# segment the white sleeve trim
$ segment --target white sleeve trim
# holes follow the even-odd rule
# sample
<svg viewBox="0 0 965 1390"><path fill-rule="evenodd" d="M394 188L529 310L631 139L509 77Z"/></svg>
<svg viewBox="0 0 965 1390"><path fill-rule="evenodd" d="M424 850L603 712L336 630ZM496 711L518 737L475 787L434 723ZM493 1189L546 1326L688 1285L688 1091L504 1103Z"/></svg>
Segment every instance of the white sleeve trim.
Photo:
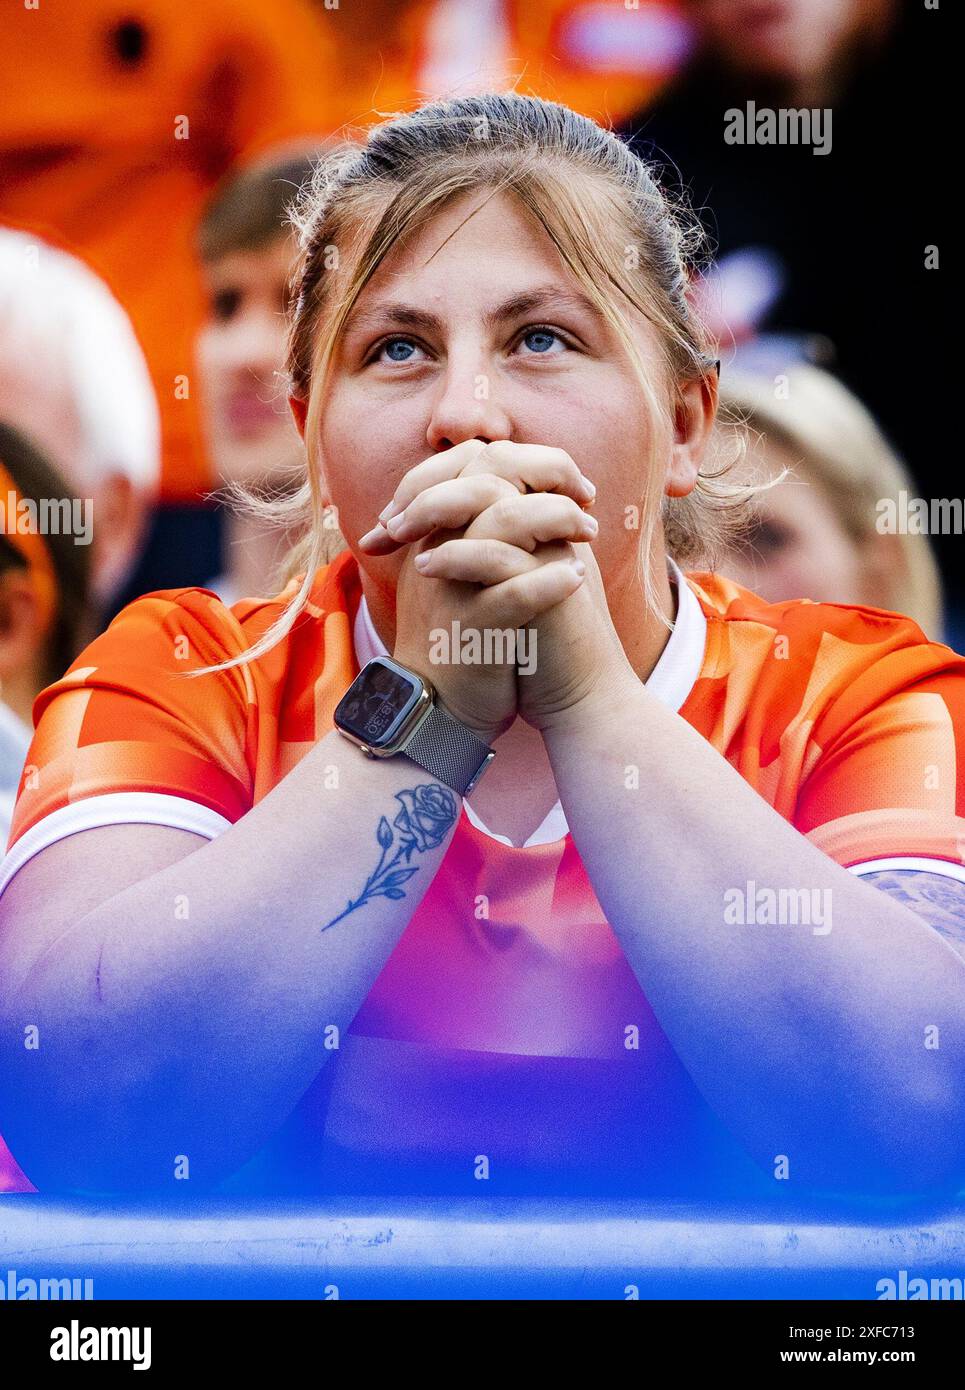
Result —
<svg viewBox="0 0 965 1390"><path fill-rule="evenodd" d="M45 816L19 838L0 862L0 896L20 868L36 854L57 841L84 830L114 824L137 823L160 825L188 831L212 840L231 827L232 822L218 813L189 799L160 793L131 792L97 795L66 805Z"/></svg>
<svg viewBox="0 0 965 1390"><path fill-rule="evenodd" d="M849 871L859 876L878 871L903 870L911 870L936 873L946 876L961 882L965 882L965 865L952 861L928 857L895 856L867 861L849 866Z"/></svg>

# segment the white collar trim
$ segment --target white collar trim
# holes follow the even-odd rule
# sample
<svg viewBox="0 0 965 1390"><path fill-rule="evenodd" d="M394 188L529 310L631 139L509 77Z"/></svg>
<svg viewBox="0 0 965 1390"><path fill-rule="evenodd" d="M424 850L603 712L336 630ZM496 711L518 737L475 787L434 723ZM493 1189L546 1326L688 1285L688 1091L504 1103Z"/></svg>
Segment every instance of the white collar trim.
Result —
<svg viewBox="0 0 965 1390"><path fill-rule="evenodd" d="M707 621L696 595L675 561L668 556L668 565L671 581L677 587L678 609L673 630L646 684L647 688L674 712L679 712L692 690L702 666L705 652ZM374 627L363 592L354 623L355 654L360 669L373 657L389 655ZM559 799L540 825L526 841L523 847L552 843L565 837L569 828ZM512 842L506 837L490 831L467 801L462 802L469 819L481 832L512 848Z"/></svg>

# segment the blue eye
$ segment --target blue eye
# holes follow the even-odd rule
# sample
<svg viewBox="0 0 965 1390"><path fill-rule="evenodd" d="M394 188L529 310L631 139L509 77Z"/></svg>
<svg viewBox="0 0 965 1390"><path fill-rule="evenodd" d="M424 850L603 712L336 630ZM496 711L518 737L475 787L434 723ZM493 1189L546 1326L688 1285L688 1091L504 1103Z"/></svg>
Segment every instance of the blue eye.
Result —
<svg viewBox="0 0 965 1390"><path fill-rule="evenodd" d="M566 346L564 341L559 333L547 327L535 327L527 330L519 341L532 345L531 340L537 340L541 345L533 348L534 355L556 355L548 353L548 344L554 339Z"/></svg>
<svg viewBox="0 0 965 1390"><path fill-rule="evenodd" d="M411 349L414 345L411 339L403 337L394 337L384 341L376 352L375 361L380 356L382 352L399 347ZM412 359L408 356L390 356L389 360L395 362L407 362Z"/></svg>
<svg viewBox="0 0 965 1390"><path fill-rule="evenodd" d="M559 357L559 353L552 349L553 342L558 343L563 352L569 352L570 344L555 328L547 328L537 323L534 328L527 328L519 341L526 344L530 351L523 355L530 357Z"/></svg>

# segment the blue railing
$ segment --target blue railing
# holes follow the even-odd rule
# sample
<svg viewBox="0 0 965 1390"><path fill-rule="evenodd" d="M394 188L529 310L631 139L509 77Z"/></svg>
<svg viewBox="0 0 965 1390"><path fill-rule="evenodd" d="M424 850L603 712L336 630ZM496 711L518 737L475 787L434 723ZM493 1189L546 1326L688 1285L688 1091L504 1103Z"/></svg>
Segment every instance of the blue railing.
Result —
<svg viewBox="0 0 965 1390"><path fill-rule="evenodd" d="M0 1277L8 1297L18 1280L77 1280L96 1298L557 1298L840 1298L876 1300L891 1279L899 1296L927 1289L930 1297L954 1297L965 1279L965 1206L884 1208L855 1203L822 1212L712 1208L669 1203L543 1199L357 1198L274 1199L243 1203L222 1197L177 1201L63 1199L30 1194L0 1196Z"/></svg>

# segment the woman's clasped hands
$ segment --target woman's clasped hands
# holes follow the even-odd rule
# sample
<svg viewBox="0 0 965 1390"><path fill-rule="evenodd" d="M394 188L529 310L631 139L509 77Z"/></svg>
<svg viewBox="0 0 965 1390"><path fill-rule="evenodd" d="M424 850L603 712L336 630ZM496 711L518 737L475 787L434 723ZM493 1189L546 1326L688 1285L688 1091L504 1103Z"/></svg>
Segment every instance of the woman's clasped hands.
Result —
<svg viewBox="0 0 965 1390"><path fill-rule="evenodd" d="M540 729L615 677L636 679L611 620L599 568L591 548L600 526L586 508L592 505L597 490L563 449L536 444L471 439L428 459L406 472L376 525L357 542L370 555L388 555L407 545L409 549L398 575L395 658L429 676L446 708L485 737L492 740L512 724L516 714ZM468 664L461 659L426 667L435 634L457 623L461 634L478 632L478 661ZM495 632L515 633L527 628L533 657L518 674L511 646L490 639Z"/></svg>

